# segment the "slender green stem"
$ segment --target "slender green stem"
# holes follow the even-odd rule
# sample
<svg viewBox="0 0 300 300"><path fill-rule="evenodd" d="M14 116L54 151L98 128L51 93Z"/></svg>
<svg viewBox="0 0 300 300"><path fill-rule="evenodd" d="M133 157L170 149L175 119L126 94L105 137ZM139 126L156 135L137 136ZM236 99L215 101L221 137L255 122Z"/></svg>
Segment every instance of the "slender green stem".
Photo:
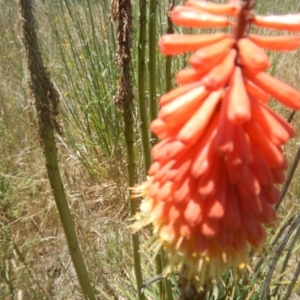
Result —
<svg viewBox="0 0 300 300"><path fill-rule="evenodd" d="M91 285L86 267L80 250L73 219L67 202L65 193L62 182L58 164L57 150L54 136L55 130L59 132L59 127L55 119L58 112L58 93L53 85L49 75L44 66L39 49L34 18L32 11L32 4L31 0L20 0L19 5L22 23L22 30L23 40L26 52L28 67L30 74L30 94L34 97L37 112L40 138L46 162L48 177L65 234L73 264L85 298L92 300L96 299Z"/></svg>
<svg viewBox="0 0 300 300"><path fill-rule="evenodd" d="M149 18L148 31L148 42L149 56L148 65L149 101L149 114L150 122L156 118L157 114L157 109L156 86L156 76L157 78L156 70L157 72L156 63L156 54L157 42L156 38L157 10L157 0L150 0L149 7L149 15L148 20ZM162 261L162 255L163 254L159 253L156 258L156 274L161 274L163 270ZM159 280L158 284L160 296L161 300L165 299L165 296L163 286L163 282ZM151 145L155 144L157 142L157 138L155 134L151 132Z"/></svg>
<svg viewBox="0 0 300 300"><path fill-rule="evenodd" d="M124 132L127 157L127 183L129 187L133 187L136 183L137 177L137 173L135 161L134 140L134 126L133 105L134 93L133 95L131 72L131 47L132 25L132 10L131 1L125 0L118 0L117 7L113 9L112 14L114 19L118 21L117 34L118 40L117 61L120 71L120 76L117 93L115 97L115 102L121 105L123 109L124 127ZM138 300L145 300L145 296L142 292L142 284L143 286L141 263L139 249L140 249L139 242L139 237L137 233L132 234L133 254L138 296ZM130 204L130 213L131 217L135 216L137 210L136 206L136 202L128 197Z"/></svg>
<svg viewBox="0 0 300 300"><path fill-rule="evenodd" d="M149 58L148 66L149 74L149 111L150 121L155 120L157 113L157 107L156 86L156 76L157 78L156 69L156 51L157 47L156 36L156 31L157 25L156 27L157 11L157 0L150 0L149 11L149 23L148 30L149 42L148 40ZM151 133L151 142L153 145L156 141L156 137L155 134Z"/></svg>
<svg viewBox="0 0 300 300"><path fill-rule="evenodd" d="M166 91L166 92L170 91L172 88L172 59L171 55L166 57L165 70ZM168 5L168 9L167 26L166 33L171 35L174 31L173 26L173 24L169 16L170 16L170 12L173 7L175 4L175 0L169 0ZM167 299L169 300L173 300L172 285L171 281L169 279L165 278L164 279L164 283L166 291ZM167 260L168 260L162 249L162 264L164 268L167 264Z"/></svg>
<svg viewBox="0 0 300 300"><path fill-rule="evenodd" d="M168 56L166 57L165 70L166 89L166 92L170 91L172 88L172 56ZM167 26L166 33L168 34L172 34L174 33L173 24L170 18L170 12L173 7L175 4L175 0L169 0L168 5L169 3L167 22Z"/></svg>
<svg viewBox="0 0 300 300"><path fill-rule="evenodd" d="M149 130L147 112L145 88L146 77L145 74L145 63L146 41L146 24L147 0L139 0L139 29L138 52L138 99L140 120L141 124L140 125L142 145L143 152L144 166L145 175L146 174L151 164L150 148L149 135L148 128Z"/></svg>

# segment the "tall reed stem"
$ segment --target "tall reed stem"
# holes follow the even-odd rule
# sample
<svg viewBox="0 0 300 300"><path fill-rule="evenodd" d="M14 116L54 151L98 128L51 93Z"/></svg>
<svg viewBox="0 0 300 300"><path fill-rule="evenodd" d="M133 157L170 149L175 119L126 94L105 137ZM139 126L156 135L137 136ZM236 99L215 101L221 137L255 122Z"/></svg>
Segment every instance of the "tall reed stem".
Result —
<svg viewBox="0 0 300 300"><path fill-rule="evenodd" d="M172 56L166 56L165 71L166 90L166 92L170 91L172 88ZM168 3L168 9L167 26L166 33L168 34L172 34L174 33L173 24L170 18L170 13L175 4L175 0L169 0Z"/></svg>
<svg viewBox="0 0 300 300"><path fill-rule="evenodd" d="M156 76L157 78L156 70L157 72L156 63L156 51L157 47L156 36L156 31L157 25L156 27L157 11L157 0L150 0L149 11L149 17L148 34L149 38L148 42L149 56L148 68L149 72L149 110L150 122L156 118L157 112L156 86ZM151 133L151 143L156 143L156 138L155 134Z"/></svg>
<svg viewBox="0 0 300 300"><path fill-rule="evenodd" d="M56 117L58 113L58 102L59 100L58 93L51 80L49 73L44 66L39 48L36 30L36 26L32 10L32 0L19 0L19 6L22 25L22 35L23 41L26 51L27 64L30 75L30 84L29 86L31 95L34 99L37 113L40 141L46 161L46 165L48 176L65 234L71 257L81 288L85 298L92 300L96 299L91 285L86 267L80 250L73 219L68 205L58 165L57 150L54 136L55 130L59 132L60 128L56 121Z"/></svg>
<svg viewBox="0 0 300 300"><path fill-rule="evenodd" d="M115 102L119 104L123 108L124 128L124 132L127 157L127 181L128 187L132 187L136 184L137 176L135 161L134 140L134 128L133 105L134 94L133 94L131 72L131 47L132 25L132 10L131 1L125 0L118 0L112 8L111 12L114 20L118 20L117 34L118 40L117 61L120 71L120 76L117 93L115 97ZM145 300L145 296L142 292L142 286L143 284L140 255L139 251L140 247L139 242L139 237L137 233L132 234L133 253L134 259L134 266L137 286L138 298L140 300ZM136 202L129 198L130 208L130 214L132 218L136 213Z"/></svg>
<svg viewBox="0 0 300 300"><path fill-rule="evenodd" d="M146 40L146 26L147 0L139 0L139 28L138 51L138 81L138 99L140 120L141 124L140 125L142 145L143 152L144 168L144 173L146 174L151 164L150 147L148 128L149 129L148 123L147 108L146 104L145 83L146 82L145 69L146 65L145 64Z"/></svg>

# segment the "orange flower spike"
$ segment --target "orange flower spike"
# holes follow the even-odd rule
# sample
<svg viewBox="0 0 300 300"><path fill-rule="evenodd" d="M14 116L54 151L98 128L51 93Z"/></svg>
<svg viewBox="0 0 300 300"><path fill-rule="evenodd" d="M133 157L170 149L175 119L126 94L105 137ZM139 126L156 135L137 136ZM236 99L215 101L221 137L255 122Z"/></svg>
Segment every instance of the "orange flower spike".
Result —
<svg viewBox="0 0 300 300"><path fill-rule="evenodd" d="M265 71L270 65L271 64L269 59L267 55L263 49L258 46L248 38L243 38L238 40L237 45L239 51L238 58L238 63L245 67L246 68L251 72L256 73L261 71Z"/></svg>
<svg viewBox="0 0 300 300"><path fill-rule="evenodd" d="M199 72L203 72L203 68L207 71L208 71L213 67L222 61L222 60L233 46L234 46L235 42L235 39L231 37L227 37L229 38L225 38L218 42L212 45L203 48L198 50L191 56L189 62L190 60L191 65L198 70L199 68Z"/></svg>
<svg viewBox="0 0 300 300"><path fill-rule="evenodd" d="M207 97L202 105L198 109L195 113L186 123L179 132L177 136L177 139L188 145L192 145L201 137L203 133L206 129L208 124L211 120L216 107L220 100L223 90L218 90L220 91L213 92Z"/></svg>
<svg viewBox="0 0 300 300"><path fill-rule="evenodd" d="M215 33L213 34L190 35L174 34L166 34L159 40L158 45L160 50L162 54L167 55L176 55L178 54L196 50L203 47L213 44L229 36L228 34L222 33Z"/></svg>
<svg viewBox="0 0 300 300"><path fill-rule="evenodd" d="M246 77L260 88L271 95L285 106L289 107L294 110L300 110L300 91L284 82L266 73L262 72L254 74L243 68L243 73Z"/></svg>
<svg viewBox="0 0 300 300"><path fill-rule="evenodd" d="M293 51L299 48L300 46L300 36L289 35L285 36L262 36L254 34L249 34L247 37L253 42L260 47L270 50L281 51Z"/></svg>
<svg viewBox="0 0 300 300"><path fill-rule="evenodd" d="M275 15L271 15L267 16L258 15L251 19L252 24L262 27L279 30L286 30L294 32L300 32L300 13L296 13L298 14Z"/></svg>
<svg viewBox="0 0 300 300"><path fill-rule="evenodd" d="M250 120L251 116L250 101L246 90L244 84L240 67L235 67L230 81L229 88L226 93L224 97L228 98L228 102L227 115L229 120L236 124L242 124Z"/></svg>
<svg viewBox="0 0 300 300"><path fill-rule="evenodd" d="M182 6L175 6L172 10L170 16L171 19L174 24L187 27L207 28L222 27L226 27L232 23L227 17L214 15L213 14L203 13L190 7Z"/></svg>
<svg viewBox="0 0 300 300"><path fill-rule="evenodd" d="M237 53L235 49L231 49L227 55L222 62L212 69L202 80L202 82L208 90L215 90L225 86L226 83L228 82L234 68L235 59L236 57L236 53Z"/></svg>
<svg viewBox="0 0 300 300"><path fill-rule="evenodd" d="M271 96L258 87L252 82L244 78L244 81L245 87L250 96L251 96L255 99L260 101L264 103L266 103L269 101L270 97Z"/></svg>
<svg viewBox="0 0 300 300"><path fill-rule="evenodd" d="M237 5L231 4L230 3L222 4L205 1L193 0L188 0L185 4L185 6L192 7L201 11L217 15L230 15L228 16L236 17L239 11L239 9Z"/></svg>

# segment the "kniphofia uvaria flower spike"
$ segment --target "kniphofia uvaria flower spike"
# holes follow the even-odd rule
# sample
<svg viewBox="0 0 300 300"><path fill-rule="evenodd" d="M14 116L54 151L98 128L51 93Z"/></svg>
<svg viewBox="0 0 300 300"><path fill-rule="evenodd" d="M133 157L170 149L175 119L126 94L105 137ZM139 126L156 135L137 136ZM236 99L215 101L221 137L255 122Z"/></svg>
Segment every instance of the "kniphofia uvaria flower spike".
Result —
<svg viewBox="0 0 300 300"><path fill-rule="evenodd" d="M165 35L159 40L159 48L164 55L173 55L194 51L189 58L190 68L179 71L176 76L176 81L180 86L160 97L160 108L157 118L151 123L151 129L162 141L152 148L153 163L149 171L149 177L142 185L136 188L136 193L144 198L141 205L141 210L133 227L136 231L149 224L153 224L152 248L157 251L161 246L172 255L166 273L178 268L187 279L197 279L200 286L232 266L241 268L247 266L249 247L259 248L265 239L264 225L276 222L276 213L274 207L280 195L277 185L285 180L284 171L287 166L282 147L294 134L294 129L288 122L266 105L272 96L284 105L294 110L300 109L300 91L266 73L271 63L264 49L283 51L296 50L300 45L300 38L296 35L287 35L272 37L250 34L250 24L270 28L300 32L300 14L284 16L253 16L253 1L229 1L226 5L197 0L187 0L184 5L174 7L171 13L173 23L181 26L195 28L217 28L232 27L232 33L224 33L184 35L179 34Z"/></svg>

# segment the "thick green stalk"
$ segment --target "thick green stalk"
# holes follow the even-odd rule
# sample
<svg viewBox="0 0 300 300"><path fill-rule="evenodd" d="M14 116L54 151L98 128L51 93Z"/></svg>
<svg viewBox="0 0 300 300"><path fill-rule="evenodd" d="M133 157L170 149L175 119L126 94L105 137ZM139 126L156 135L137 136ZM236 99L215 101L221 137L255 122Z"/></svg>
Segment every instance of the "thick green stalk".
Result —
<svg viewBox="0 0 300 300"><path fill-rule="evenodd" d="M55 118L58 113L58 94L52 83L49 75L44 66L39 49L31 0L20 0L19 5L21 17L23 41L26 49L27 62L30 75L30 91L31 95L34 99L37 112L40 138L41 143L45 157L48 176L65 234L73 264L81 287L85 298L92 300L96 299L89 279L87 270L80 250L73 220L67 201L58 165L57 152L54 135L54 131L60 130Z"/></svg>
<svg viewBox="0 0 300 300"><path fill-rule="evenodd" d="M148 60L149 87L149 113L150 121L154 120L157 115L157 107L156 86L156 76L157 78L156 69L156 51L157 47L156 34L157 4L157 0L150 0L149 13L148 37L149 61ZM155 134L151 133L151 142L153 145L156 141L156 137Z"/></svg>
<svg viewBox="0 0 300 300"><path fill-rule="evenodd" d="M149 135L148 128L149 130L147 111L145 90L146 90L145 62L146 42L146 24L147 0L139 0L139 29L138 52L138 79L137 77L138 85L138 99L140 120L141 124L140 125L142 145L143 153L144 169L146 175L151 163L150 148Z"/></svg>
<svg viewBox="0 0 300 300"><path fill-rule="evenodd" d="M114 100L123 108L124 130L127 158L127 181L128 187L133 187L136 183L137 177L137 173L135 161L134 140L134 127L133 104L134 95L131 74L131 47L132 25L132 10L131 1L125 0L118 0L112 8L111 12L113 19L118 21L117 34L118 39L117 60L118 66L120 70L120 76L117 93ZM138 297L139 300L145 300L145 296L142 292L142 284L143 286L141 263L139 249L139 238L137 233L132 234L134 264L137 287ZM130 205L130 213L131 217L135 216L137 210L136 205L136 201L128 198Z"/></svg>

